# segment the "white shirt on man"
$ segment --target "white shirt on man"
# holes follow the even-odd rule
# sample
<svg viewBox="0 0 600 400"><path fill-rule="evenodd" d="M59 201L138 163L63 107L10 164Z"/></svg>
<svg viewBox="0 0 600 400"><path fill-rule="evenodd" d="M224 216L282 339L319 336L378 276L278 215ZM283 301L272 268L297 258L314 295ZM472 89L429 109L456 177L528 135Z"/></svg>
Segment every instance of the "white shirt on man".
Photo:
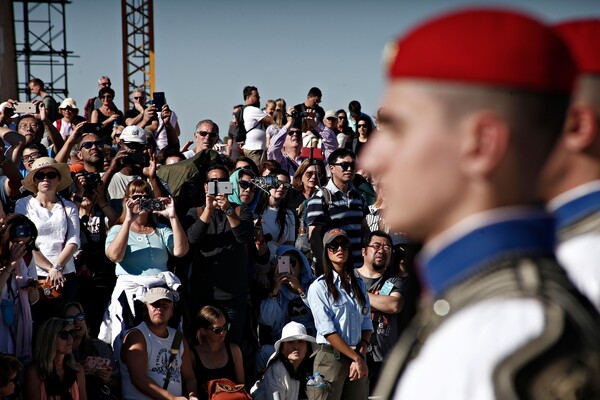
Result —
<svg viewBox="0 0 600 400"><path fill-rule="evenodd" d="M248 106L244 108L243 114L244 124L247 133L243 148L245 150L266 150L266 127L260 121L268 115L264 111L257 107L252 106Z"/></svg>

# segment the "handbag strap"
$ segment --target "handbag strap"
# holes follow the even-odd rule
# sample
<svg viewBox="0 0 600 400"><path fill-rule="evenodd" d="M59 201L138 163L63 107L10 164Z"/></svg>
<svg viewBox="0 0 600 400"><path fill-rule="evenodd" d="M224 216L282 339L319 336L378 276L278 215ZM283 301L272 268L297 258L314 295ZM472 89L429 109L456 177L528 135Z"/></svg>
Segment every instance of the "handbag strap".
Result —
<svg viewBox="0 0 600 400"><path fill-rule="evenodd" d="M181 342L183 338L183 334L181 332L177 331L175 334L171 347L170 351L170 355L168 363L167 372L163 386L163 390L167 390L171 377L173 367L173 363L178 353L179 355L179 349Z"/></svg>

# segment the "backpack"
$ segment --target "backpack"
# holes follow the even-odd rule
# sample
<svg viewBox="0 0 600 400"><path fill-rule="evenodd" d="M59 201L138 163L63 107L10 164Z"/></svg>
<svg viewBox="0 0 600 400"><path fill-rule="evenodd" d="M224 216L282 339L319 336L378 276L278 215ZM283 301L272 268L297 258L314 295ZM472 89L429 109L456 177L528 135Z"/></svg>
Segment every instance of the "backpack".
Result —
<svg viewBox="0 0 600 400"><path fill-rule="evenodd" d="M207 385L208 399L211 400L252 400L251 396L247 393L243 384L237 384L230 380L225 378L210 380Z"/></svg>
<svg viewBox="0 0 600 400"><path fill-rule="evenodd" d="M244 106L237 111L233 113L233 117L231 125L229 131L229 136L233 138L237 143L245 142L247 133L251 131L257 127L261 122L259 121L250 129L247 131L245 127L243 116L244 109L249 106Z"/></svg>

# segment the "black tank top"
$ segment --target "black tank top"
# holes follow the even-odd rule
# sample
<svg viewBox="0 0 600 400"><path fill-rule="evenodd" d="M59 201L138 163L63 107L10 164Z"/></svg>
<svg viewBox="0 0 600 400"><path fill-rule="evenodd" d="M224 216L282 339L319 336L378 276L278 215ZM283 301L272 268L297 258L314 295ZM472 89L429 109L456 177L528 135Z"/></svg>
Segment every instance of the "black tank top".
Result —
<svg viewBox="0 0 600 400"><path fill-rule="evenodd" d="M207 383L211 380L215 379L226 378L238 383L236 374L234 361L231 353L230 344L225 344L226 348L228 360L224 367L213 369L206 368L203 364L195 347L193 348L193 352L196 362L194 371L197 382L199 388L202 388L203 397L206 398L207 390Z"/></svg>

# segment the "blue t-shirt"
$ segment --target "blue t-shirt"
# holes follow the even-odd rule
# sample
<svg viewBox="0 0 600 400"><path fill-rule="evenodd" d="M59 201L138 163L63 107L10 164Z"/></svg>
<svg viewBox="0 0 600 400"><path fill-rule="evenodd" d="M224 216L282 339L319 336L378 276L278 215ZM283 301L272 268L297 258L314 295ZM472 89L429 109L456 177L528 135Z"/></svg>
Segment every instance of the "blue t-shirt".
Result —
<svg viewBox="0 0 600 400"><path fill-rule="evenodd" d="M172 254L174 245L173 232L168 226L159 223L154 232L147 234L142 234L136 233L130 230L128 240L126 251L122 260L116 264L115 275L134 275L155 276L160 273L167 271L168 252ZM107 235L105 248L107 248L117 235L123 225L115 225L109 231Z"/></svg>

